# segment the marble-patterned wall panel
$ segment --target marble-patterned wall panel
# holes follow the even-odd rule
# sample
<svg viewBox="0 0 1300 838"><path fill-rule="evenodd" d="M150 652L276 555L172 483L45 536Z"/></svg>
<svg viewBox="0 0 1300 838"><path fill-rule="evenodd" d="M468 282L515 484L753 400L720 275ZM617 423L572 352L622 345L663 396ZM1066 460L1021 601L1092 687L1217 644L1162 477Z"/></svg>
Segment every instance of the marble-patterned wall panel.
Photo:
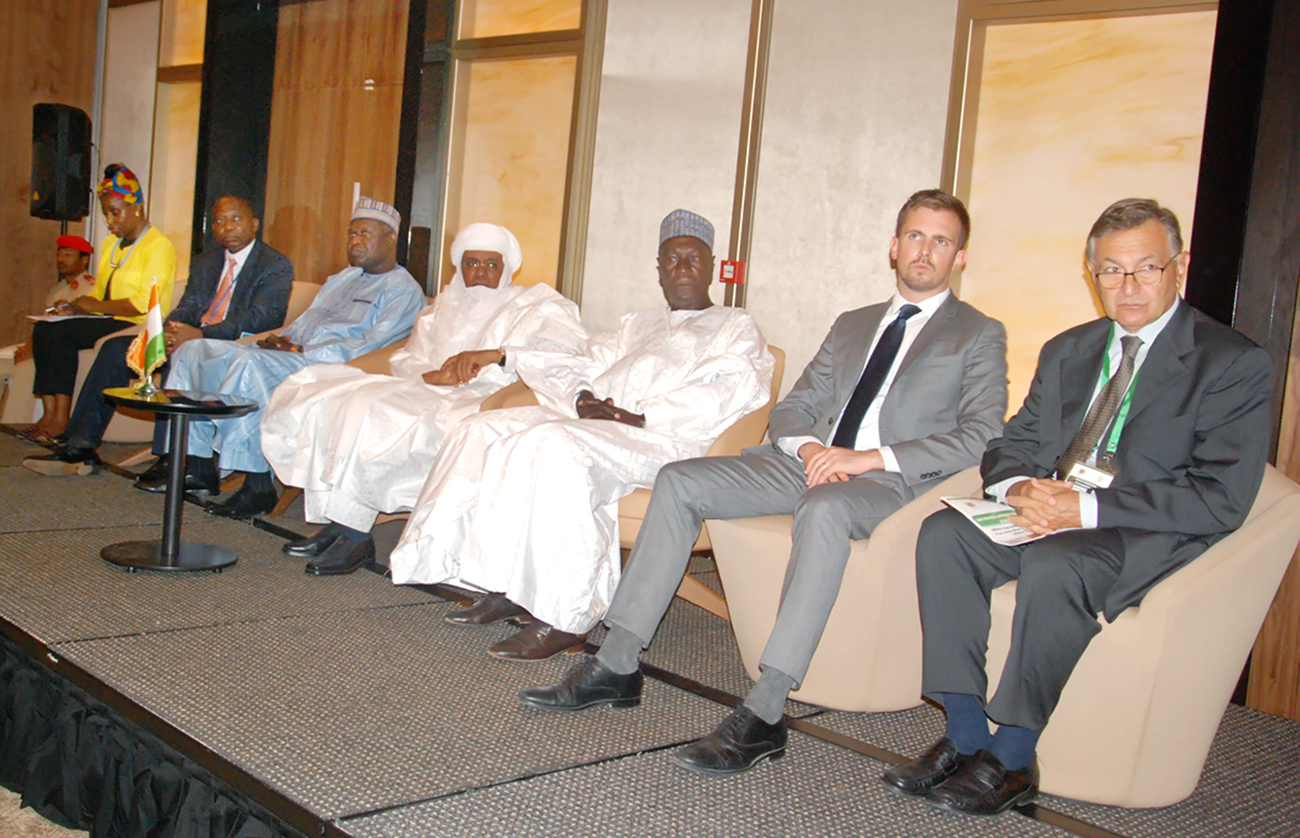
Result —
<svg viewBox="0 0 1300 838"><path fill-rule="evenodd" d="M482 220L507 226L520 241L525 262L513 281L521 286L542 283L555 287L562 221L576 61L574 56L474 61L468 66L469 82L458 207L449 207L444 258L450 266L450 245L459 227ZM452 270L443 270L444 280L450 281Z"/></svg>
<svg viewBox="0 0 1300 838"><path fill-rule="evenodd" d="M146 192L146 204L152 208L151 166L161 4L160 0L109 9L104 77L103 112L99 129L100 171L91 173L96 184L105 165L116 162L125 163L138 177ZM101 237L108 234L97 208L92 206L94 222L92 235Z"/></svg>
<svg viewBox="0 0 1300 838"><path fill-rule="evenodd" d="M460 15L461 38L476 38L577 29L581 24L581 0L462 0Z"/></svg>
<svg viewBox="0 0 1300 838"><path fill-rule="evenodd" d="M888 255L897 210L914 190L939 186L951 68L957 0L918 0L904 5L876 0L827 0L814 4L776 3L758 182L747 303L770 341L788 352L782 392L788 391L840 312L889 298L895 282Z"/></svg>
<svg viewBox="0 0 1300 838"><path fill-rule="evenodd" d="M176 277L181 280L189 275L192 226L194 222L194 199L201 86L200 82L158 83L154 134L155 140L152 164L154 193L150 209L151 223L171 241L176 250L177 262Z"/></svg>
<svg viewBox="0 0 1300 838"><path fill-rule="evenodd" d="M165 0L162 9L161 29L162 33L158 61L160 67L201 64L203 60L206 24L207 0Z"/></svg>
<svg viewBox="0 0 1300 838"><path fill-rule="evenodd" d="M1212 11L1101 19L988 26L980 84L969 202L973 229L970 257L961 282L962 298L1006 323L1008 331L1012 413L1022 404L1042 344L1055 334L1101 314L1082 263L1086 235L1093 221L1112 201L1131 196L1155 198L1178 213L1186 235L1191 231L1216 14Z"/></svg>
<svg viewBox="0 0 1300 838"><path fill-rule="evenodd" d="M660 219L674 208L684 207L707 216L716 227L715 254L726 254L731 219L751 7L751 0L663 0L651 4L637 0L609 0L581 304L584 322L591 330L613 329L622 313L664 304L654 267ZM724 291L715 285L712 298L720 302Z"/></svg>

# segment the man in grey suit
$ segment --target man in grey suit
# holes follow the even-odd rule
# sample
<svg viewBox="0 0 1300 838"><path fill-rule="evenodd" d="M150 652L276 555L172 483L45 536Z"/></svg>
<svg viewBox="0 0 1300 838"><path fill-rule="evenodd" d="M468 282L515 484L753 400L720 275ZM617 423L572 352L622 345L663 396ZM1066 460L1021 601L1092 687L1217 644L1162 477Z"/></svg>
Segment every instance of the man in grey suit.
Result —
<svg viewBox="0 0 1300 838"><path fill-rule="evenodd" d="M679 752L676 760L686 768L708 774L731 774L746 770L762 758L782 755L786 741L783 711L786 695L803 677L836 598L852 540L867 537L881 520L949 475L975 464L985 445L1001 428L1008 399L1003 325L950 296L949 274L964 265L970 218L960 201L935 189L913 194L900 211L890 252L897 274L897 290L891 301L842 314L788 396L770 414L770 445L749 449L740 457L694 459L669 465L660 472L630 562L605 619L611 630L599 654L576 665L558 685L523 691L524 704L548 710L572 710L603 703L624 707L640 702L639 651L648 644L673 597L704 519L794 513L793 544L780 611L761 661L762 676L742 706L709 735Z"/></svg>
<svg viewBox="0 0 1300 838"><path fill-rule="evenodd" d="M1087 242L1087 264L1107 316L1068 330L1044 345L1026 402L983 456L984 493L1017 508L1010 520L1044 537L1027 545L1000 547L951 509L926 519L917 546L918 591L924 637L923 693L947 711L947 732L924 756L885 773L885 782L951 811L988 815L1033 800L1037 792L1036 744L1072 671L1099 626L1099 613L1112 621L1162 579L1243 523L1261 483L1270 437L1271 364L1266 351L1179 300L1189 261L1174 214L1149 199L1127 199L1110 206L1094 224ZM1010 652L998 688L986 705L985 657L991 591L1012 579L1018 579ZM1000 724L990 737L989 718Z"/></svg>
<svg viewBox="0 0 1300 838"><path fill-rule="evenodd" d="M187 340L203 337L232 340L280 326L284 322L293 280L293 266L287 257L255 238L260 226L250 202L240 196L222 196L214 203L212 217L213 234L220 248L210 248L194 260L183 298L168 315L164 333L168 356ZM134 376L125 363L126 350L134 339L133 334L108 339L98 352L80 393L66 430L66 444L51 455L28 458L23 465L44 475L90 474L98 462L96 451L116 408L101 395L105 388L126 386ZM166 421L157 421L153 449L160 458L135 484L147 491L163 492L166 480ZM202 487L215 494L216 485Z"/></svg>

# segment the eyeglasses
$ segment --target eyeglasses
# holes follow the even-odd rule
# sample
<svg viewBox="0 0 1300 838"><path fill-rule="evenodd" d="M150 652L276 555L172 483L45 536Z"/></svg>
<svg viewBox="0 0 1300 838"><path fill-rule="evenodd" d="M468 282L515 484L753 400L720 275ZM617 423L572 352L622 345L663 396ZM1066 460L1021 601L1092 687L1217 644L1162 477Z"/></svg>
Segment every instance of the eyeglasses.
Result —
<svg viewBox="0 0 1300 838"><path fill-rule="evenodd" d="M491 259L480 262L479 260L470 258L462 260L462 268L466 271L472 271L482 267L491 270L496 270L502 266L501 262Z"/></svg>
<svg viewBox="0 0 1300 838"><path fill-rule="evenodd" d="M1111 266L1092 274L1099 286L1108 289L1116 289L1123 286L1128 276L1133 276L1140 285L1147 286L1157 285L1162 281L1165 270L1182 254L1175 254L1164 266L1145 265L1133 271L1124 271L1118 266Z"/></svg>

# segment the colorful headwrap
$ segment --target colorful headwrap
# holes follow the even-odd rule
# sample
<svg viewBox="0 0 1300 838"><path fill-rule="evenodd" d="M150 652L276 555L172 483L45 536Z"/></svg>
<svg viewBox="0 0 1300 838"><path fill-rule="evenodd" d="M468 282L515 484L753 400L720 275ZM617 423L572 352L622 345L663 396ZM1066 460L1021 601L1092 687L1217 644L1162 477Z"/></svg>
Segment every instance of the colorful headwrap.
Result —
<svg viewBox="0 0 1300 838"><path fill-rule="evenodd" d="M393 206L368 197L360 197L352 213L351 220L362 219L376 220L389 226L395 231L399 230L401 222L401 215Z"/></svg>
<svg viewBox="0 0 1300 838"><path fill-rule="evenodd" d="M142 188L138 179L131 170L123 164L115 164L118 170L110 177L105 178L98 186L98 194L102 197L105 193L112 192L122 195L125 203L130 204L143 204L144 198Z"/></svg>
<svg viewBox="0 0 1300 838"><path fill-rule="evenodd" d="M56 238L56 249L69 248L76 250L84 254L93 254L93 247L87 240L81 237L72 235L63 235Z"/></svg>
<svg viewBox="0 0 1300 838"><path fill-rule="evenodd" d="M660 244L671 238L682 236L689 236L701 239L711 250L714 240L714 229L712 224L704 217L684 209L677 209L668 214L661 223L660 236Z"/></svg>

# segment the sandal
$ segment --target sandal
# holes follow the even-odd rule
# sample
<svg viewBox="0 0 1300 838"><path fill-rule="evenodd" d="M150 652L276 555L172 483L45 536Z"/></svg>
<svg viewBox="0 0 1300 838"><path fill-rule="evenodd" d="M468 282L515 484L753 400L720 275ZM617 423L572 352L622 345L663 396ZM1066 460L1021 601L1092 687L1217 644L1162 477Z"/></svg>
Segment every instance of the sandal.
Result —
<svg viewBox="0 0 1300 838"><path fill-rule="evenodd" d="M56 444L56 439L42 430L37 425L33 425L25 430L17 432L17 436L25 440L39 445L48 446Z"/></svg>

